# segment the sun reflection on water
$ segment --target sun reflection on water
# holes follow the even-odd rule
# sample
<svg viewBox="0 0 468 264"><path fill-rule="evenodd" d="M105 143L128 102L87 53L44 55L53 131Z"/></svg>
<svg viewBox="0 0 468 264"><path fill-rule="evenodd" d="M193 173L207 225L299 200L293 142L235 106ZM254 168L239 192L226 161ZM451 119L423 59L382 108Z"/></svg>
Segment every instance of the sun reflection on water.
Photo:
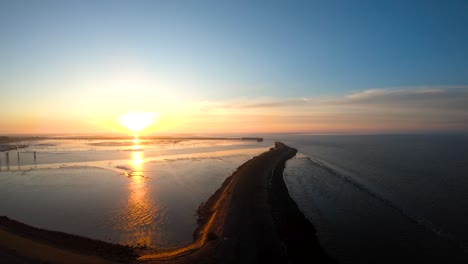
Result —
<svg viewBox="0 0 468 264"><path fill-rule="evenodd" d="M139 178L144 177L143 172L143 156L142 151L135 151L133 152L132 153L132 159L131 163L132 167L132 171L131 176L134 178Z"/></svg>
<svg viewBox="0 0 468 264"><path fill-rule="evenodd" d="M120 222L119 229L126 232L128 234L121 237L121 244L142 245L152 245L152 239L157 233L158 223L157 218L160 210L152 197L151 197L147 179L148 179L144 171L144 159L143 152L140 147L138 139L135 138L130 162L131 170L129 175L128 192L128 198L125 206L123 207Z"/></svg>

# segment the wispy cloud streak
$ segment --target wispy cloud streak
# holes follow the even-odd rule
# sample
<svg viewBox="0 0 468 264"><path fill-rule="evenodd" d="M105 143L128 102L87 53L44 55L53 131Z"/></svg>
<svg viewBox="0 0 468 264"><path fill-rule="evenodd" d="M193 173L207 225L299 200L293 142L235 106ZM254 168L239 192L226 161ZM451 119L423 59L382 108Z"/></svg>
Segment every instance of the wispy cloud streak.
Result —
<svg viewBox="0 0 468 264"><path fill-rule="evenodd" d="M340 96L328 97L307 97L279 99L275 98L263 98L234 100L223 102L204 102L199 104L199 113L189 115L190 119L200 124L204 123L208 125L249 124L259 130L265 130L277 128L275 132L313 131L322 132L346 132L350 131L363 132L422 131L468 131L468 87L460 86L458 87L418 87L383 89L370 89Z"/></svg>

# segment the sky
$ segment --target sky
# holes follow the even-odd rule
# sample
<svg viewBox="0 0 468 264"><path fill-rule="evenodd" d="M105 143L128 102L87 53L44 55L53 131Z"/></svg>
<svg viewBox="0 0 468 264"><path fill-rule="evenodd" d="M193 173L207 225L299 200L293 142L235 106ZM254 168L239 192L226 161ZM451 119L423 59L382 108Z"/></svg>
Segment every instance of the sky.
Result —
<svg viewBox="0 0 468 264"><path fill-rule="evenodd" d="M133 112L150 113L156 122L145 129L144 133L387 133L468 131L468 5L468 1L176 1L14 1L0 0L0 134L69 133L88 133L127 132L119 123L119 116Z"/></svg>

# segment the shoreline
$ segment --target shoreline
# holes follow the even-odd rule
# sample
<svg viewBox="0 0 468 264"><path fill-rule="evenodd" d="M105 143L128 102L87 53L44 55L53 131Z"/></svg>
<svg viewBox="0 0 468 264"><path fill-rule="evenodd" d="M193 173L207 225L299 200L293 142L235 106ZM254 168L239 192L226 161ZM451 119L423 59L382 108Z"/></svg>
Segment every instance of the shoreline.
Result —
<svg viewBox="0 0 468 264"><path fill-rule="evenodd" d="M236 171L224 181L222 185L198 210L198 226L194 233L194 242L184 247L169 249L140 248L118 245L73 235L35 228L4 217L0 217L0 256L9 255L20 257L26 260L39 256L28 254L28 249L22 251L8 248L8 244L2 243L4 232L27 240L69 252L99 259L97 263L104 263L108 261L158 263L299 263L306 259L311 262L320 263L335 263L322 250L315 234L315 229L302 213L290 196L283 179L283 172L286 161L295 156L297 150L277 142L274 148L255 157L238 167Z"/></svg>
<svg viewBox="0 0 468 264"><path fill-rule="evenodd" d="M131 136L66 136L8 136L0 136L0 143L2 144L18 142L24 141L43 140L132 140L135 138ZM142 136L138 139L143 140L223 140L246 141L252 141L263 142L264 139L261 137L207 137L199 136L201 137L191 136L182 137L180 136Z"/></svg>
<svg viewBox="0 0 468 264"><path fill-rule="evenodd" d="M30 147L26 144L15 144L17 143L26 141L49 140L86 140L90 141L97 140L136 140L132 137L120 136L101 136L103 137L95 136L59 136L55 137L37 136L27 136L23 137L19 136L0 136L0 152L5 152ZM175 142L195 140L208 141L249 141L262 142L265 140L260 137L180 137L158 136L144 136L138 139L144 141L166 141ZM96 145L96 143L91 143L91 145Z"/></svg>

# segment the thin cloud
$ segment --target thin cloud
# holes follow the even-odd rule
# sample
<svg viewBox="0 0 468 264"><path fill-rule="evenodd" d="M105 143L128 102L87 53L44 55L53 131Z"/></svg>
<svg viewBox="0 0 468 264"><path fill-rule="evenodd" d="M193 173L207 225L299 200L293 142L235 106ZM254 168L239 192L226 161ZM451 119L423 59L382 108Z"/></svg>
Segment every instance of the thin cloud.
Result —
<svg viewBox="0 0 468 264"><path fill-rule="evenodd" d="M349 95L345 98L355 101L374 99L383 98L398 98L410 96L421 96L439 94L444 92L444 90L437 88L428 88L424 89L410 89L412 90L404 89L372 89L359 92Z"/></svg>
<svg viewBox="0 0 468 264"><path fill-rule="evenodd" d="M276 98L264 98L223 102L205 102L201 104L199 114L191 114L191 118L196 117L197 122L224 125L234 124L254 122L265 123L272 127L287 128L292 131L296 128L302 131L322 131L329 129L336 131L349 131L353 129L361 131L399 131L416 130L420 131L443 130L461 130L468 131L468 87L429 87L382 89L371 89L341 96L325 97Z"/></svg>

